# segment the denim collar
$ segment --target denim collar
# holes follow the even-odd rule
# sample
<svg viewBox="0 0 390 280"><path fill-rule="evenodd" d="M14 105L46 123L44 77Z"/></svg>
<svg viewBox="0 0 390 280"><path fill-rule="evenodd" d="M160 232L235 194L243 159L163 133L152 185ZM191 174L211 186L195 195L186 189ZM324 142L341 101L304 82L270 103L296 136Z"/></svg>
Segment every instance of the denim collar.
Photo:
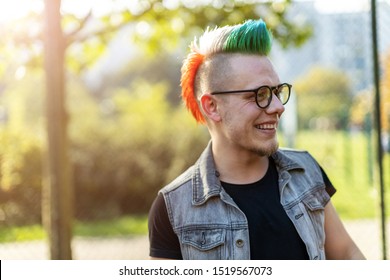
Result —
<svg viewBox="0 0 390 280"><path fill-rule="evenodd" d="M193 205L201 205L211 197L220 195L222 188L219 178L219 174L215 167L214 159L212 153L212 142L210 141L198 160L195 165L194 171L192 179L193 193Z"/></svg>
<svg viewBox="0 0 390 280"><path fill-rule="evenodd" d="M192 201L193 205L200 205L206 202L210 197L219 196L223 190L222 186L219 179L219 174L215 166L214 159L212 153L212 142L210 141L198 160L194 166L194 172L192 178L193 194ZM295 169L305 169L302 165L284 153L283 150L277 150L272 156L279 171L289 171Z"/></svg>
<svg viewBox="0 0 390 280"><path fill-rule="evenodd" d="M300 169L304 170L304 166L286 153L286 151L293 151L295 150L283 148L285 149L278 149L272 156L278 169L279 170L284 171L284 170L288 171L296 169Z"/></svg>

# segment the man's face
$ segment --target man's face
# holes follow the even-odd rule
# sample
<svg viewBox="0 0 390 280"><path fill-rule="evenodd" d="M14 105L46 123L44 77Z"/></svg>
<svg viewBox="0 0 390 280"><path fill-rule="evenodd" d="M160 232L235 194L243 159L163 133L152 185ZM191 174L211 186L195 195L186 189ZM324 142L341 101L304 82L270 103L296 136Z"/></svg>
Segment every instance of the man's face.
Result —
<svg viewBox="0 0 390 280"><path fill-rule="evenodd" d="M216 96L221 119L218 124L217 133L218 140L222 140L221 143L238 152L247 152L254 153L261 156L269 156L277 150L278 144L276 131L279 122L279 118L284 111L284 107L275 95L272 96L272 100L268 108L262 109L257 106L253 92L233 93L222 96ZM236 90L255 89L263 85L272 86L277 86L280 82L279 78L268 58L264 56L248 55L234 55L230 60L231 75L225 83L226 88L220 90ZM223 98L222 102L218 102L221 97Z"/></svg>

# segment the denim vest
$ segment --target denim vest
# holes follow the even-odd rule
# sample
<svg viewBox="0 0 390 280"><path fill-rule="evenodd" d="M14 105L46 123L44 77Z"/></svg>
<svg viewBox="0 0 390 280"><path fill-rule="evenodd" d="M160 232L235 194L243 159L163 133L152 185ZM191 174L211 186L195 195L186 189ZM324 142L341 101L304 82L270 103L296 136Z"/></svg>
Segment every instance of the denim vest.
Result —
<svg viewBox="0 0 390 280"><path fill-rule="evenodd" d="M249 233L247 220L245 216L232 199L222 188L214 162L210 142L196 163L172 182L161 190L164 197L169 218L174 231L179 238L183 259L250 259ZM325 241L324 220L324 208L330 197L326 191L321 172L317 163L307 152L283 149L279 149L273 156L278 172L279 179L280 201L288 216L293 223L298 233L305 244L310 259L325 259L324 245Z"/></svg>

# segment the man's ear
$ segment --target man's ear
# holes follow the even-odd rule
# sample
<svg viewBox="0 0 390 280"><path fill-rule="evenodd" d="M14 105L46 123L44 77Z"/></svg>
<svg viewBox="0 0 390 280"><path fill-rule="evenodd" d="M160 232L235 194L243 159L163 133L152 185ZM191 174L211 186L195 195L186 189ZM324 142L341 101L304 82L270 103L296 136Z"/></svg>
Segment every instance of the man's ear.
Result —
<svg viewBox="0 0 390 280"><path fill-rule="evenodd" d="M213 96L209 94L205 94L201 96L200 100L200 104L204 113L207 117L209 119L214 121L215 122L219 122L221 119L217 106L217 103Z"/></svg>

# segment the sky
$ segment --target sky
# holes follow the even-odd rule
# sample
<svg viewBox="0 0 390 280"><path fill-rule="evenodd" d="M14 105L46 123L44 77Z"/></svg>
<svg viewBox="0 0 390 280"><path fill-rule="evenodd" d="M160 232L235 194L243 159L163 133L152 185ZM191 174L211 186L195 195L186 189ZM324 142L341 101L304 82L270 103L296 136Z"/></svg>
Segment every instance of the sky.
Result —
<svg viewBox="0 0 390 280"><path fill-rule="evenodd" d="M39 1L31 0L32 1L24 0L16 0L8 1L2 0L0 3L0 23L5 22L22 17L28 13L30 11L38 11L42 10L43 6L43 1Z"/></svg>
<svg viewBox="0 0 390 280"><path fill-rule="evenodd" d="M70 11L74 14L81 16L86 15L92 7L94 15L99 16L115 9L116 8L127 7L132 10L136 10L138 5L134 5L139 1L131 0L62 0L62 9L67 12ZM15 0L9 1L5 0L1 0L0 5L0 23L19 18L24 16L31 11L42 11L44 7L44 0ZM112 5L113 1L115 5Z"/></svg>
<svg viewBox="0 0 390 280"><path fill-rule="evenodd" d="M24 16L30 11L41 11L43 8L43 0L15 0L9 1L5 0L1 0L0 5L0 23L19 18ZM92 7L94 14L99 15L103 14L110 10L116 9L109 5L114 1L110 0L62 0L62 6L65 11L71 11L76 13L81 16L86 14ZM324 12L337 12L354 11L362 9L368 9L371 1L369 0L315 0L317 8ZM125 0L115 0L117 7L121 7L125 6L132 10L136 10L137 6L133 4L139 1ZM176 0L166 0L168 3ZM308 0L299 0L303 2ZM390 2L390 0L385 1Z"/></svg>

